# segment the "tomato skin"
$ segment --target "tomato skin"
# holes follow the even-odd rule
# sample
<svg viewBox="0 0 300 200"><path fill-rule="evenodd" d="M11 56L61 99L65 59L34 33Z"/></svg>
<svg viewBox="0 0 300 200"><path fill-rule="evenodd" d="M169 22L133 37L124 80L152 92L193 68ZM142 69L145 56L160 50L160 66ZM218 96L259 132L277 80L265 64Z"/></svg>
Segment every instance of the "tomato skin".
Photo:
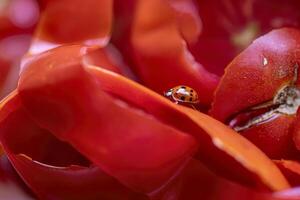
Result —
<svg viewBox="0 0 300 200"><path fill-rule="evenodd" d="M299 73L295 73L295 67L300 61L300 53L299 49L300 37L300 30L289 28L283 28L271 32L257 39L244 51L239 55L229 64L223 77L216 91L214 100L210 114L217 119L227 123L236 115L246 110L273 99L279 89L293 81L297 74L295 86L299 86ZM249 139L272 158L284 158L295 157L296 153L292 138L292 128L295 121L295 114L293 115L281 115L279 123L266 122L259 124L241 132L241 134Z"/></svg>
<svg viewBox="0 0 300 200"><path fill-rule="evenodd" d="M296 0L275 0L271 1L265 0L254 1L234 0L221 1L217 0L198 0L197 3L202 22L202 31L197 42L189 45L189 49L192 53L197 61L201 63L209 71L222 76L225 68L236 56L238 54L246 48L257 38L265 34L274 29L289 27L300 28L300 15L298 11L300 8L300 3Z"/></svg>

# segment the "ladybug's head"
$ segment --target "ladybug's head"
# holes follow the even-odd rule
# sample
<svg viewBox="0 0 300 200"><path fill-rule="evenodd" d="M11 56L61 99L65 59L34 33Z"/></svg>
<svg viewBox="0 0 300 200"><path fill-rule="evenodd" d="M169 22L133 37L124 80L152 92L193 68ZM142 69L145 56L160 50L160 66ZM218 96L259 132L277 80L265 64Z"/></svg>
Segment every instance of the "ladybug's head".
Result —
<svg viewBox="0 0 300 200"><path fill-rule="evenodd" d="M168 98L172 97L173 89L170 89L164 93L164 96Z"/></svg>

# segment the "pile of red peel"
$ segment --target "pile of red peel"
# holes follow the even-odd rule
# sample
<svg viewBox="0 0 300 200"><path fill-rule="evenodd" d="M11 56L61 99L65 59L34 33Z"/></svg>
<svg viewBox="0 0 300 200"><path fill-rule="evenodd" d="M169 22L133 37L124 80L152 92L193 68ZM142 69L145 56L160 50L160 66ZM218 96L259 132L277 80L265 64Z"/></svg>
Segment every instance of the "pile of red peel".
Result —
<svg viewBox="0 0 300 200"><path fill-rule="evenodd" d="M291 200L300 199L300 97L300 2L296 0L102 0L0 0L0 113L0 199L83 200L252 200ZM178 85L186 85L196 90L200 99L196 108L174 103L163 96L164 92Z"/></svg>

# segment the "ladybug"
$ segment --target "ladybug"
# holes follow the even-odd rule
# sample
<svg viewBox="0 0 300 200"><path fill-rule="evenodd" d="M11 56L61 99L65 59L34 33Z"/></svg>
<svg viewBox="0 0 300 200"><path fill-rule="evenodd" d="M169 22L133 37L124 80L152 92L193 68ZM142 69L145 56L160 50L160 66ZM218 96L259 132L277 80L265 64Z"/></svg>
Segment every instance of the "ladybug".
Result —
<svg viewBox="0 0 300 200"><path fill-rule="evenodd" d="M166 92L165 91L164 96L170 99L176 103L176 104L181 103L191 104L195 104L199 103L198 96L197 92L192 88L184 85L179 85L181 86L177 86L170 89Z"/></svg>

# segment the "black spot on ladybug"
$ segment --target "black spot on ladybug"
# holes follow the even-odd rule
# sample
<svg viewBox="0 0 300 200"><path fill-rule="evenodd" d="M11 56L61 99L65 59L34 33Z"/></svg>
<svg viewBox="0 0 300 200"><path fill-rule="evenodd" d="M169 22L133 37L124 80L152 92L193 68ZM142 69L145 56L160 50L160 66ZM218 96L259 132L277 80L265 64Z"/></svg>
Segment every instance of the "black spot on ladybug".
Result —
<svg viewBox="0 0 300 200"><path fill-rule="evenodd" d="M193 90L190 90L191 93L193 93Z"/></svg>
<svg viewBox="0 0 300 200"><path fill-rule="evenodd" d="M190 96L189 101L192 101L194 99L191 97Z"/></svg>
<svg viewBox="0 0 300 200"><path fill-rule="evenodd" d="M186 89L186 86L181 86L182 89Z"/></svg>
<svg viewBox="0 0 300 200"><path fill-rule="evenodd" d="M186 97L182 96L179 98L184 101L186 99L184 98Z"/></svg>

